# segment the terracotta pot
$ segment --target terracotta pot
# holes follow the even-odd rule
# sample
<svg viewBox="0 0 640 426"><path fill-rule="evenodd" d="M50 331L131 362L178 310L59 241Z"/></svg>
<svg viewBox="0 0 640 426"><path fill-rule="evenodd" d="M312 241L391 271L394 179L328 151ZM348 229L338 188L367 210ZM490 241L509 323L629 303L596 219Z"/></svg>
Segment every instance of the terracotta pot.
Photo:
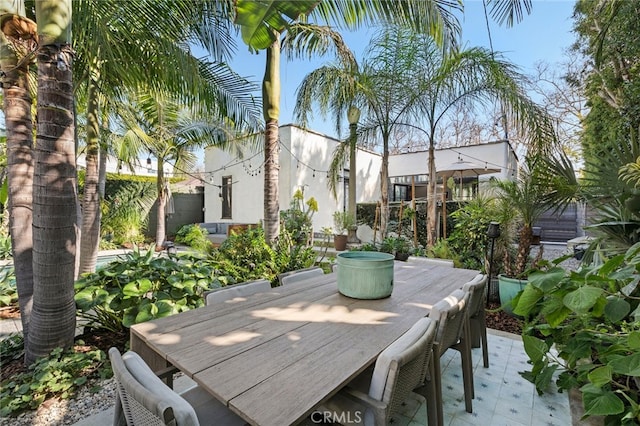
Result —
<svg viewBox="0 0 640 426"><path fill-rule="evenodd" d="M342 251L346 250L347 240L347 235L334 235L334 248L338 251Z"/></svg>

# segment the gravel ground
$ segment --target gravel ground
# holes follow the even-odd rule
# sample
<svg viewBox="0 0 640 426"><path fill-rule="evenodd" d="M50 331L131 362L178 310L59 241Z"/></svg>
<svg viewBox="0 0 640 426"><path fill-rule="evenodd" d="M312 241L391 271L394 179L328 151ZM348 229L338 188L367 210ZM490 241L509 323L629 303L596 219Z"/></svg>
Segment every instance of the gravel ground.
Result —
<svg viewBox="0 0 640 426"><path fill-rule="evenodd" d="M15 418L8 419L4 418L0 419L0 423L14 426L50 426L71 425L94 414L112 407L115 401L115 383L112 379L93 384L101 387L96 393L89 390L92 386L85 387L74 400L49 400L37 410L26 412ZM569 253L565 244L543 244L544 248L543 257L548 260L552 260ZM560 264L563 268L572 269L578 268L579 262L571 257ZM539 247L534 247L531 254L535 256Z"/></svg>
<svg viewBox="0 0 640 426"><path fill-rule="evenodd" d="M4 425L19 426L51 426L72 425L77 422L94 414L112 407L115 401L116 389L114 378L98 382L94 382L91 386L84 387L78 394L76 398L67 400L53 399L47 401L34 411L28 411L14 418L4 418L0 419L0 424ZM94 386L100 386L100 388L96 393L89 390Z"/></svg>

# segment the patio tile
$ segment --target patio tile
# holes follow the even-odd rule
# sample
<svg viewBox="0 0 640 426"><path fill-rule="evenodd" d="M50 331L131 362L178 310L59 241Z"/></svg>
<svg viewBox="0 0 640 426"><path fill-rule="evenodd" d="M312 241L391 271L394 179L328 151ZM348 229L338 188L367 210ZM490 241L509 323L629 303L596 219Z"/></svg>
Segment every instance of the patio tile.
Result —
<svg viewBox="0 0 640 426"><path fill-rule="evenodd" d="M516 335L510 337L499 332L495 334L490 330L488 338L490 368L484 368L482 364L482 352L480 348L473 349L475 399L473 401L473 413L467 413L465 409L460 354L451 349L441 356L443 393L444 424L450 426L488 425L495 426L564 426L572 423L567 394L560 394L554 391L538 397L535 386L520 376L519 371L529 370L529 366L522 342ZM426 402L420 397L421 403L408 426L426 425ZM408 405L412 404L417 400L413 397Z"/></svg>

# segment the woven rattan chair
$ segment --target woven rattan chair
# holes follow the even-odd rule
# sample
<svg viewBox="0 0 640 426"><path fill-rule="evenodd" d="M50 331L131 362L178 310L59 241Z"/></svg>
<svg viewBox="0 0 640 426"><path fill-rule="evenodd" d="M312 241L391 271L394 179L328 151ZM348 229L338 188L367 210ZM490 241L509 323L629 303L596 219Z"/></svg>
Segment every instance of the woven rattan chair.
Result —
<svg viewBox="0 0 640 426"><path fill-rule="evenodd" d="M208 304L220 303L239 298L244 298L247 296L261 292L266 292L271 290L271 285L269 281L264 279L260 280L257 280L240 283L205 292L204 296L205 298L205 304L210 305Z"/></svg>
<svg viewBox="0 0 640 426"><path fill-rule="evenodd" d="M220 425L243 425L245 422L207 392L198 386L193 387L180 394L175 392L159 379L137 353L130 351L121 356L117 348L110 348L109 355L117 385L114 425L143 426L169 425L180 426L186 425L191 426L215 424Z"/></svg>
<svg viewBox="0 0 640 426"><path fill-rule="evenodd" d="M373 370L369 369L360 375L335 395L322 405L322 409L336 413L336 419L344 419L350 424L381 425L388 425L392 415L407 398L411 392L423 383L429 366L433 366L431 362L432 352L431 348L436 334L436 322L426 317L421 319L409 330L390 345L378 356Z"/></svg>
<svg viewBox="0 0 640 426"><path fill-rule="evenodd" d="M481 344L483 357L483 364L484 368L489 368L486 321L485 303L487 284L487 275L479 274L474 279L463 286L463 291L469 293L468 319L469 321L469 336L472 347L477 347ZM474 345L475 341L479 343Z"/></svg>
<svg viewBox="0 0 640 426"><path fill-rule="evenodd" d="M287 272L279 274L278 277L281 285L285 285L292 284L317 276L323 275L324 271L319 267L311 267L309 268L301 269Z"/></svg>
<svg viewBox="0 0 640 426"><path fill-rule="evenodd" d="M429 317L438 322L438 329L433 348L434 375L426 380L432 380L436 398L427 398L427 411L437 413L437 421L438 425L443 425L443 412L442 383L440 357L449 349L453 349L459 352L461 356L466 411L472 414L472 400L474 396L473 387L473 370L470 343L466 332L468 299L468 294L459 289L434 305L431 309Z"/></svg>

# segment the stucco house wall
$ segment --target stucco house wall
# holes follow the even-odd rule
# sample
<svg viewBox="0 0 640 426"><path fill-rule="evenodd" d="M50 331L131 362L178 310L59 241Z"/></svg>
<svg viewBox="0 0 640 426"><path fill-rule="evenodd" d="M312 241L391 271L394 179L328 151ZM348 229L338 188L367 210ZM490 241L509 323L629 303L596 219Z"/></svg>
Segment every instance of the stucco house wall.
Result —
<svg viewBox="0 0 640 426"><path fill-rule="evenodd" d="M317 233L324 227L331 227L333 223L333 212L345 209L346 198L344 182L339 182L335 199L327 187L327 176L333 153L339 143L337 139L290 124L280 126L280 152L279 195L280 211L289 208L292 195L299 189L304 191L305 202L311 196L318 201L319 210L313 217L314 229ZM258 223L263 217L263 168L264 154L260 147L245 147L242 159L216 148L210 148L205 151L205 201L204 221L221 223ZM499 172L480 176L480 190L491 177L503 179L513 178L517 172L517 158L508 141L498 141L477 145L435 150L436 169L440 169L459 160L471 162L500 170ZM380 179L381 155L358 148L357 155L357 172L356 195L357 202L376 202L380 197ZM393 178L416 176L416 181L426 178L428 151L393 155L389 159L389 176ZM231 217L222 217L222 186L224 177L230 177L232 182ZM344 175L348 176L348 162L344 168Z"/></svg>
<svg viewBox="0 0 640 426"><path fill-rule="evenodd" d="M313 217L314 230L318 231L323 227L331 227L333 223L333 212L345 209L345 194L343 181L339 182L335 200L327 186L327 175L334 150L339 144L339 140L311 131L305 130L293 125L280 126L280 147L279 198L280 210L288 209L293 194L299 189L304 191L305 200L313 196L318 203L319 210ZM245 148L242 160L216 148L210 148L205 151L206 180L205 185L205 207L204 222L257 223L263 218L263 168L264 154L260 148L253 149ZM379 199L379 174L381 159L377 154L358 149L357 154L357 178L356 195L357 203ZM222 200L220 196L224 176L231 176L232 183L232 211L231 218L222 218ZM348 170L343 171L348 177Z"/></svg>

